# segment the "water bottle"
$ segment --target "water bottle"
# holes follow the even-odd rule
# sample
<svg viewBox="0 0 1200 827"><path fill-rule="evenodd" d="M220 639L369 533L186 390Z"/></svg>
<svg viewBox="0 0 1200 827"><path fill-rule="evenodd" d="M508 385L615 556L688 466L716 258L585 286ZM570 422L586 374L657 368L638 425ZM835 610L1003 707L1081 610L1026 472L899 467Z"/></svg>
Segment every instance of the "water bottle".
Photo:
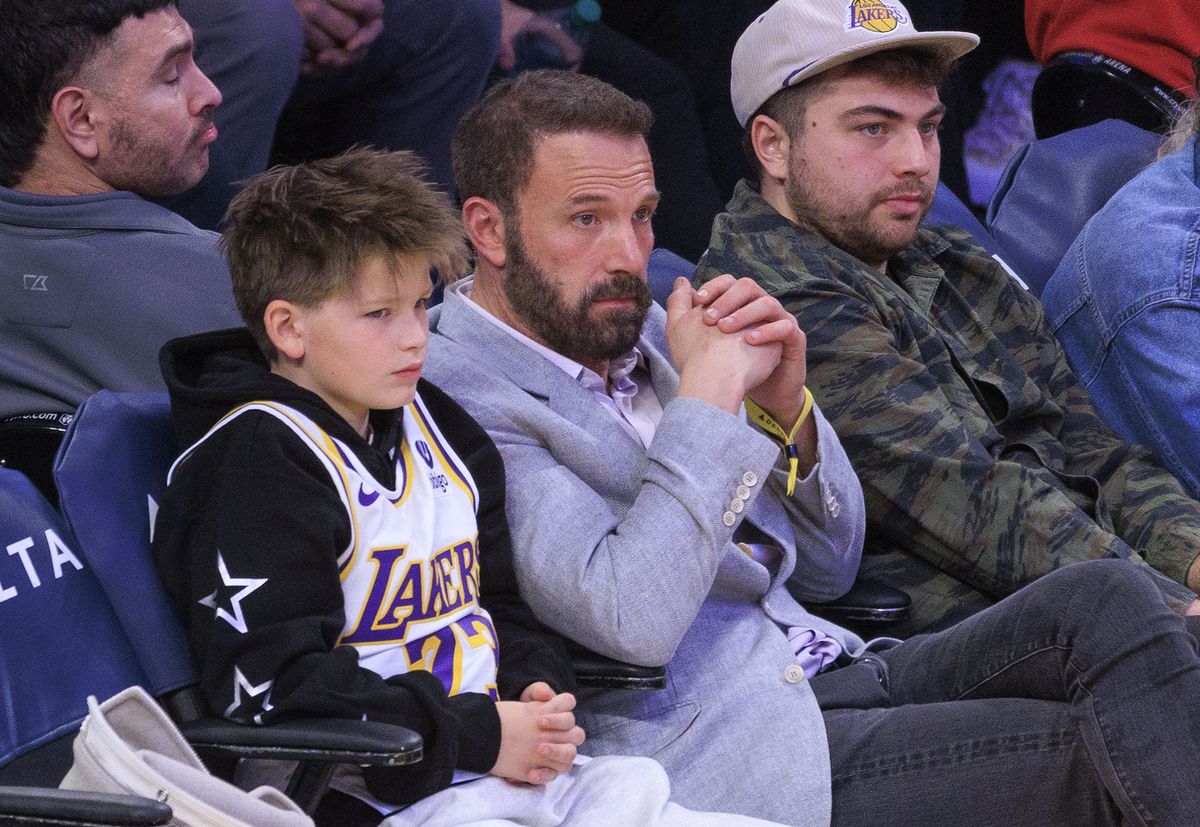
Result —
<svg viewBox="0 0 1200 827"><path fill-rule="evenodd" d="M601 16L601 8L598 0L576 0L573 5L536 14L513 38L515 65L508 73L511 77L524 70L546 68L575 70L582 61L585 46L592 29Z"/></svg>

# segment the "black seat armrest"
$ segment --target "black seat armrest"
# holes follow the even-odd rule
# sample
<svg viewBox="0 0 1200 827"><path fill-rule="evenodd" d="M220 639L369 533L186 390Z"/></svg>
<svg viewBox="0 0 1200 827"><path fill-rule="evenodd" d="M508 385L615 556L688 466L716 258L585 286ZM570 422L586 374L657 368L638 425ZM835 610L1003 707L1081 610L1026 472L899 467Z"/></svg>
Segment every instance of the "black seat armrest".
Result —
<svg viewBox="0 0 1200 827"><path fill-rule="evenodd" d="M58 496L52 473L53 460L74 414L54 413L27 413L0 418L0 466L12 468L25 474L52 505L58 506Z"/></svg>
<svg viewBox="0 0 1200 827"><path fill-rule="evenodd" d="M813 614L836 623L851 621L896 622L906 619L911 609L911 597L903 590L878 581L858 579L846 594L835 600L823 602L804 602L805 607ZM794 596L798 596L790 581L787 586Z"/></svg>
<svg viewBox="0 0 1200 827"><path fill-rule="evenodd" d="M165 803L137 796L34 787L0 786L0 823L7 825L65 825L102 825L116 827L150 827L167 824L173 816L171 808Z"/></svg>
<svg viewBox="0 0 1200 827"><path fill-rule="evenodd" d="M647 667L630 664L612 659L581 649L576 649L571 652L572 662L577 682L581 687L598 688L615 688L649 690L665 688L665 667Z"/></svg>
<svg viewBox="0 0 1200 827"><path fill-rule="evenodd" d="M388 723L347 719L301 719L279 722L264 726L245 725L215 717L205 717L179 724L182 734L197 749L231 754L239 758L254 758L326 763L346 763L375 766L400 766L421 760L423 747L421 737L408 729Z"/></svg>

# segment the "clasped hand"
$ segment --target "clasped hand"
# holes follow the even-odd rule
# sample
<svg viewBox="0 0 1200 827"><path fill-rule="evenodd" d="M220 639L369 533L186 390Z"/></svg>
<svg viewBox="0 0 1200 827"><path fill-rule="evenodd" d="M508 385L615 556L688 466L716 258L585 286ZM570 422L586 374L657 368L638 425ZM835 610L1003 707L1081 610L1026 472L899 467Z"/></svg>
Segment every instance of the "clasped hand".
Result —
<svg viewBox="0 0 1200 827"><path fill-rule="evenodd" d="M806 341L793 316L753 280L724 274L693 291L686 279L678 279L667 302L667 341L672 357L680 371L680 395L698 398L734 414L746 395L788 428L801 413L806 372Z"/></svg>
<svg viewBox="0 0 1200 827"><path fill-rule="evenodd" d="M545 682L537 682L527 687L519 701L496 703L501 723L501 743L498 759L489 773L514 781L540 785L549 783L561 772L569 771L575 760L577 749L585 739L584 731L575 722L573 711L576 701L570 693L555 693Z"/></svg>
<svg viewBox="0 0 1200 827"><path fill-rule="evenodd" d="M382 0L293 0L301 17L305 39L305 45L301 65L302 74L317 75L343 68L361 60L383 29L384 6Z"/></svg>

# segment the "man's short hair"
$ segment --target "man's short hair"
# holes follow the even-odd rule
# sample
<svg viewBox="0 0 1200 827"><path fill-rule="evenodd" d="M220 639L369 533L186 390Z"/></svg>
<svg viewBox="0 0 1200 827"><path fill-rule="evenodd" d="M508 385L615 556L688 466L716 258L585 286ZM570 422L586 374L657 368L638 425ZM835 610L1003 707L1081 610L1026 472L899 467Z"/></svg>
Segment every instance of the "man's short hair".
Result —
<svg viewBox="0 0 1200 827"><path fill-rule="evenodd" d="M227 257L239 312L266 358L273 361L278 355L266 332L263 316L269 302L279 299L310 308L351 289L357 267L372 257L411 256L427 260L443 279L450 282L465 270L467 257L460 221L448 198L425 180L426 167L415 153L356 148L335 157L292 166L277 166L251 179L231 203L225 215L221 245Z"/></svg>
<svg viewBox="0 0 1200 827"><path fill-rule="evenodd" d="M653 119L648 105L633 99L603 81L580 73L555 70L526 71L513 79L495 84L460 122L452 140L453 170L461 199L482 196L511 214L515 209L517 194L524 188L532 174L536 144L542 137L577 132L592 132L618 136L647 135Z"/></svg>
<svg viewBox="0 0 1200 827"><path fill-rule="evenodd" d="M141 17L150 12L177 5L174 0L0 0L0 143L0 185L13 187L32 166L49 126L51 100L58 91L75 80L82 67L107 43L124 20L131 16Z"/></svg>
<svg viewBox="0 0 1200 827"><path fill-rule="evenodd" d="M952 53L942 49L913 47L902 47L872 53L808 78L773 95L751 116L743 133L742 148L747 158L761 177L762 170L751 142L751 127L756 116L764 115L780 123L791 139L802 134L805 128L805 117L808 105L835 81L843 78L865 76L877 77L887 85L914 85L940 87L953 69L957 58Z"/></svg>

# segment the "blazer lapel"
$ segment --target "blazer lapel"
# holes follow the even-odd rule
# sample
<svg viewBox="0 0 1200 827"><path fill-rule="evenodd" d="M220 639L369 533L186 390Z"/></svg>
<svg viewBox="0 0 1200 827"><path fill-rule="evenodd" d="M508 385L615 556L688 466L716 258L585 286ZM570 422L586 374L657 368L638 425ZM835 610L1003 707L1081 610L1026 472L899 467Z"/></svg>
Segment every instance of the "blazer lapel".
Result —
<svg viewBox="0 0 1200 827"><path fill-rule="evenodd" d="M665 338L648 335L645 330L659 331L664 329L665 319L660 323L652 323L645 325L643 334L639 339L638 346L646 360L655 394L664 408L677 396L679 381L678 372L669 357L669 351L666 345ZM656 304L650 307L650 315L655 316L666 313Z"/></svg>
<svg viewBox="0 0 1200 827"><path fill-rule="evenodd" d="M627 465L644 460L642 446L593 397L592 393L560 368L502 330L481 317L454 290L447 290L435 323L437 333L476 353L480 360L484 361L528 393L545 400L550 409L595 437L611 452L619 452L613 459Z"/></svg>
<svg viewBox="0 0 1200 827"><path fill-rule="evenodd" d="M443 303L430 313L431 330L454 342L491 370L502 374L527 393L544 400L552 411L585 432L595 445L592 453L608 467L626 469L620 474L604 474L604 485L633 489L640 485L641 474L636 470L646 462L646 452L593 397L591 393L558 367L480 316L453 290L447 290ZM664 408L677 396L679 382L678 373L669 358L665 337L657 334L665 328L662 320L653 320L640 338L638 346L645 357L655 393ZM787 519L780 505L769 497L756 497L744 518L766 533L784 550L784 564L779 574L786 576L791 573L795 558L790 538L776 535L769 527L787 524ZM743 558L726 562L736 569L745 569L757 581L762 568ZM653 304L649 314L666 315L661 307Z"/></svg>

